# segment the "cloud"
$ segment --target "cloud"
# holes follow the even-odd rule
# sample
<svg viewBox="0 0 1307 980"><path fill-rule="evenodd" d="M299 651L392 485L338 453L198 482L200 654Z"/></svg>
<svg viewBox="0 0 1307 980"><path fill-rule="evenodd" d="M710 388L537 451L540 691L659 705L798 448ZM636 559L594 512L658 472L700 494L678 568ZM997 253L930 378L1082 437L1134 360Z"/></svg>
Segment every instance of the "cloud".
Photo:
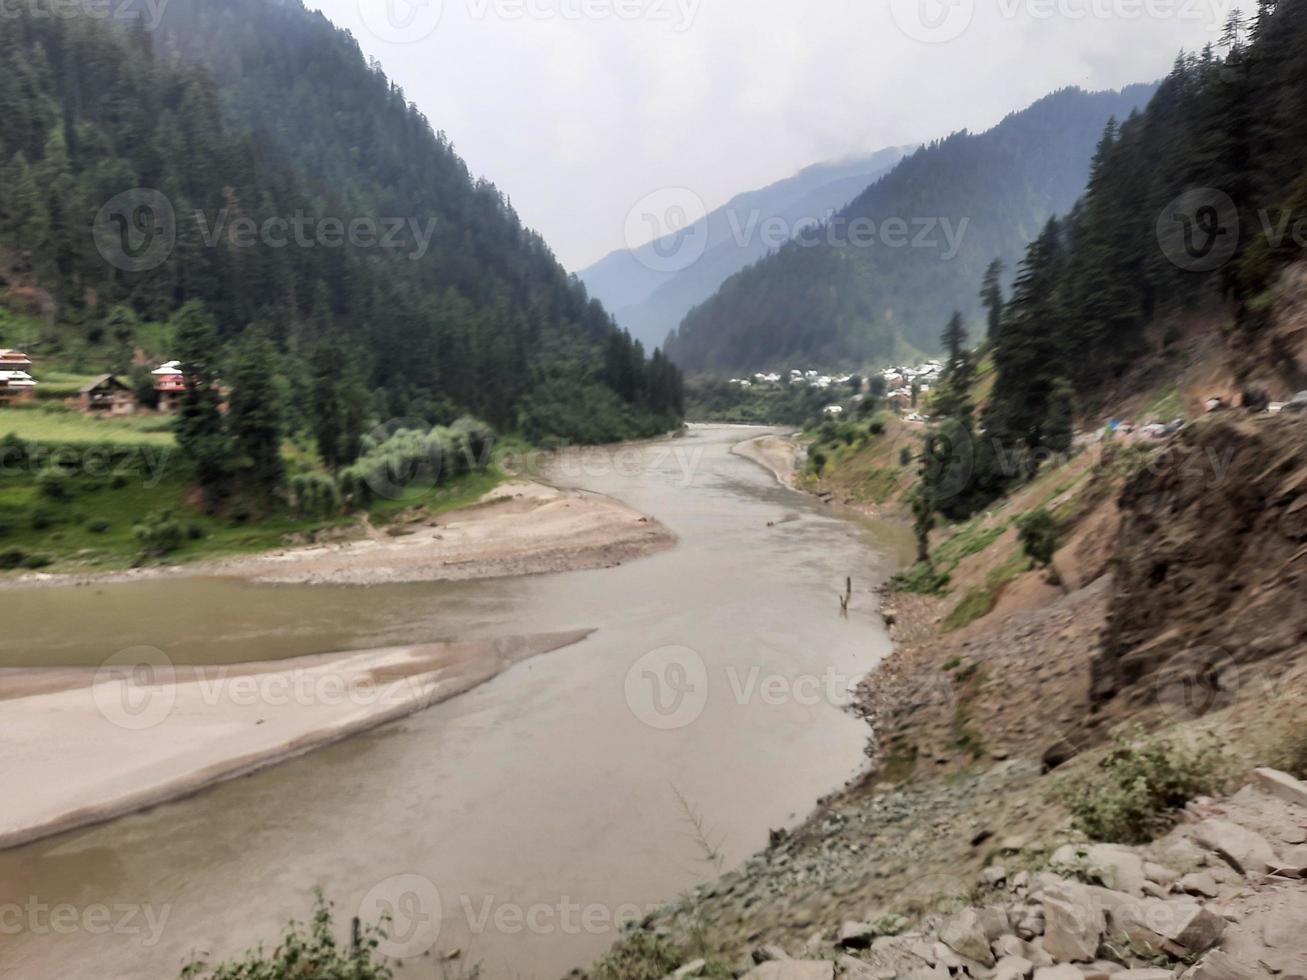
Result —
<svg viewBox="0 0 1307 980"><path fill-rule="evenodd" d="M308 0L338 25L352 30L362 46L451 139L472 168L505 190L526 222L541 231L569 268L580 268L623 244L627 210L649 192L668 186L688 186L712 208L742 191L785 177L814 162L945 135L962 128L979 130L1059 87L1114 88L1163 76L1180 49L1194 50L1217 37L1230 0L444 0L438 25L416 40L376 26L400 0Z"/></svg>

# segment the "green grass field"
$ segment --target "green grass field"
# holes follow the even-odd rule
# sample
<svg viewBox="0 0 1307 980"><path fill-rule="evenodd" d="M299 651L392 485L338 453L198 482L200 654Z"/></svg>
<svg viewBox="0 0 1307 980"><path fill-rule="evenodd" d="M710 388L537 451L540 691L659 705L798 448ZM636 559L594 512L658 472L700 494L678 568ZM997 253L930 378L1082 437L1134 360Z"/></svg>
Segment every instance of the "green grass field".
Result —
<svg viewBox="0 0 1307 980"><path fill-rule="evenodd" d="M34 406L29 408L0 408L0 438L12 433L25 440L44 444L105 442L127 445L171 446L174 441L169 417L156 415L145 415L116 418L103 418L71 410L52 410Z"/></svg>

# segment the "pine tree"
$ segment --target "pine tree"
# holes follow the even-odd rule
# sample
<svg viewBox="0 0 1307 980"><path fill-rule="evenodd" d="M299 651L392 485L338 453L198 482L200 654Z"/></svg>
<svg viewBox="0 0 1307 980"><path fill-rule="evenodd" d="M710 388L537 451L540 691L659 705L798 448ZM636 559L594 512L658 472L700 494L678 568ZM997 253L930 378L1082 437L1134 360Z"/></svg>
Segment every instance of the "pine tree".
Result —
<svg viewBox="0 0 1307 980"><path fill-rule="evenodd" d="M229 374L230 391L229 408L226 421L237 457L237 476L242 486L260 497L265 506L269 504L284 481L285 472L281 455L282 419L279 390L276 381L275 349L262 330L248 330L236 346Z"/></svg>
<svg viewBox="0 0 1307 980"><path fill-rule="evenodd" d="M1001 318L1004 302L1002 287L1002 276L1006 268L1000 259L995 259L988 266L984 275L980 295L982 305L986 312L987 331L986 340L991 341L996 336Z"/></svg>
<svg viewBox="0 0 1307 980"><path fill-rule="evenodd" d="M231 471L231 445L224 424L215 358L219 349L215 324L200 301L191 301L180 308L171 322L185 386L174 422L174 433L182 453L193 465L208 508L213 511L227 490Z"/></svg>

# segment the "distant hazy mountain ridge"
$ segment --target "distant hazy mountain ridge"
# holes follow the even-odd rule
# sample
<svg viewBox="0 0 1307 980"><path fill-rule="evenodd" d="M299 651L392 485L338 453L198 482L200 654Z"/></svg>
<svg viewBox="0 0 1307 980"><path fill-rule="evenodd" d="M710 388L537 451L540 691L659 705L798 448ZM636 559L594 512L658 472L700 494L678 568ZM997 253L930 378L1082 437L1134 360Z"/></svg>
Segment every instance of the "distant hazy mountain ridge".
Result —
<svg viewBox="0 0 1307 980"><path fill-rule="evenodd" d="M847 160L814 165L793 176L763 188L741 194L677 234L670 234L636 249L617 251L577 274L592 295L613 311L620 324L649 347L660 345L691 308L711 296L725 279L784 244L791 235L783 233L825 220L844 207L897 163L912 147L895 147ZM669 262L667 257L679 254L693 238L695 253L682 262Z"/></svg>
<svg viewBox="0 0 1307 980"><path fill-rule="evenodd" d="M960 132L916 151L842 209L830 227L806 234L726 280L715 295L688 313L667 351L684 368L694 371L741 371L788 364L794 358L835 366L854 367L936 349L940 331L953 309L973 320L978 309L977 287L989 262L1000 257L1011 270L1048 217L1068 210L1086 186L1093 150L1109 118L1124 119L1148 101L1154 85L1136 85L1119 92L1088 93L1074 88L1056 92L980 134Z"/></svg>

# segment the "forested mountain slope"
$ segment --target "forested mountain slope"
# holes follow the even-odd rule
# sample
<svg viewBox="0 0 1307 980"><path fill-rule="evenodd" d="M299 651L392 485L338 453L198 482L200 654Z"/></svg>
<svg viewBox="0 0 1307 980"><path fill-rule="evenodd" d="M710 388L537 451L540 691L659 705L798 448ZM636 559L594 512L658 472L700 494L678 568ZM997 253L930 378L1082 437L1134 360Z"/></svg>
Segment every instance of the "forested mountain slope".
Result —
<svg viewBox="0 0 1307 980"><path fill-rule="evenodd" d="M560 266L540 236L526 229L496 187L473 178L451 146L360 51L354 39L294 0L173 0L156 30L89 17L55 16L38 0L8 17L0 43L0 161L10 193L0 200L0 245L7 247L11 296L48 290L59 322L74 325L91 343L104 334L111 312L124 335L123 316L162 321L189 300L201 300L216 317L227 341L257 323L287 352L303 355L326 337L340 337L376 395L376 414L446 421L461 410L534 434L606 439L658 431L679 415L679 377L661 357L652 362ZM115 253L114 232L128 236L120 243L159 261L137 262ZM355 222L371 223L373 234L341 233ZM284 227L298 218L307 223L299 239ZM176 246L151 252L157 238ZM56 353L52 336L39 354Z"/></svg>
<svg viewBox="0 0 1307 980"><path fill-rule="evenodd" d="M1211 49L1179 58L1145 113L1104 134L1095 157L1088 191L1064 219L1050 222L1028 251L993 344L997 377L985 418L986 431L1009 448L1031 454L1050 447L1050 416L1064 415L1056 391L1071 391L1083 406L1103 402L1132 361L1150 355L1165 359L1177 325L1193 310L1215 310L1216 322L1228 324L1224 338L1230 375L1253 405L1266 396L1284 398L1307 385L1307 341L1303 340L1303 273L1285 270L1307 252L1307 0L1265 0L1252 23L1234 14L1224 34L1224 59Z"/></svg>
<svg viewBox="0 0 1307 980"><path fill-rule="evenodd" d="M797 229L843 208L902 158L912 147L892 147L861 157L809 166L790 178L738 195L676 236L669 236L636 249L614 252L577 275L614 314L621 325L648 346L661 345L690 309L710 297L726 279L778 246L777 234L766 230L768 222L780 220L778 228Z"/></svg>
<svg viewBox="0 0 1307 980"><path fill-rule="evenodd" d="M1137 84L1119 92L1060 91L1009 117L984 134L958 133L918 150L847 206L827 228L806 235L726 281L716 295L689 313L667 348L671 357L690 371L731 371L785 365L797 359L829 366L856 366L901 355L905 349L934 350L943 325L955 308L973 319L978 307L978 284L987 266L997 257L1012 265L1048 218L1069 208L1085 187L1094 145L1110 117L1124 118L1147 101L1155 87Z"/></svg>

